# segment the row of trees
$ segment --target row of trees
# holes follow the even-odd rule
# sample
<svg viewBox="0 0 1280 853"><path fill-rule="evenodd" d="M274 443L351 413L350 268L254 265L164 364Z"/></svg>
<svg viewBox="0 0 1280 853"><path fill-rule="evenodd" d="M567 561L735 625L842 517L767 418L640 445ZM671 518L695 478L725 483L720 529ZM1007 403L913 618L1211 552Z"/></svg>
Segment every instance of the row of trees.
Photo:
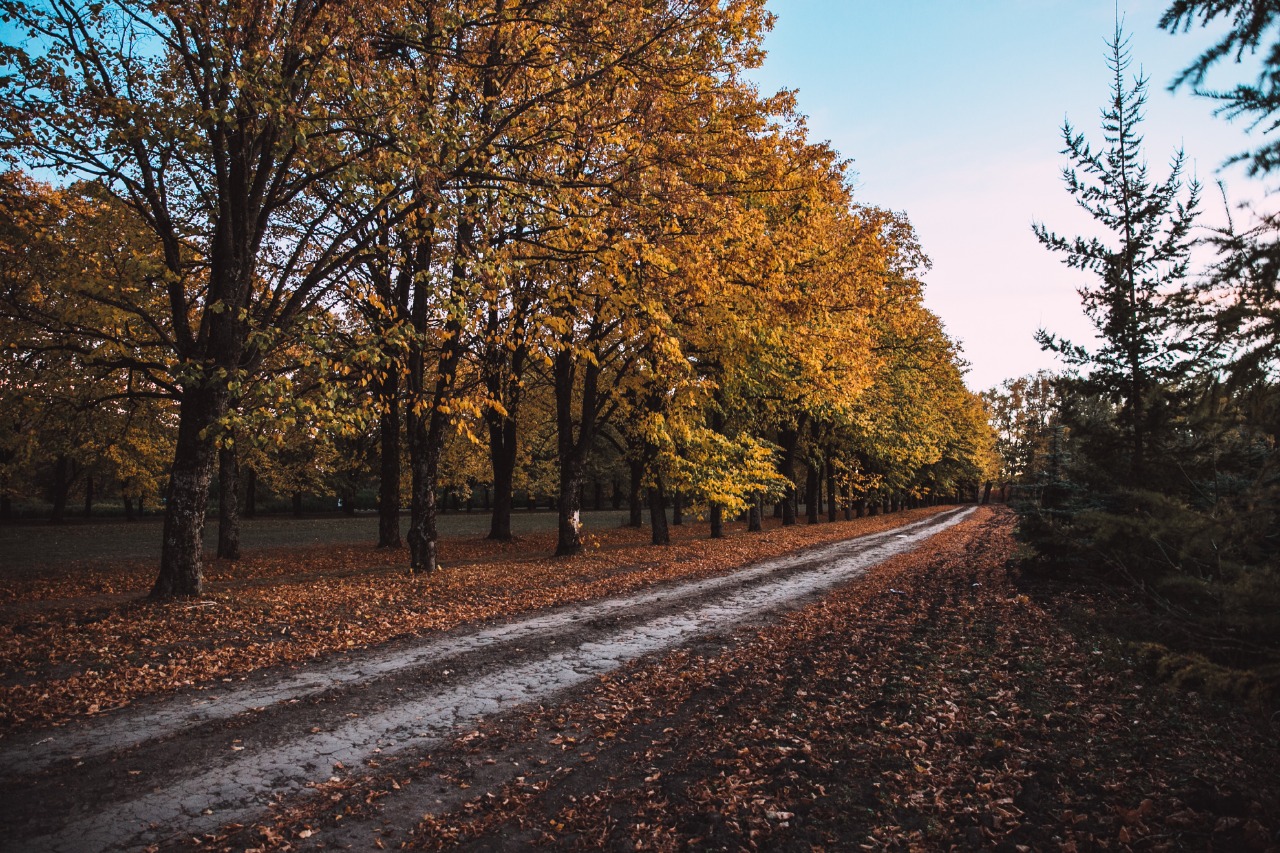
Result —
<svg viewBox="0 0 1280 853"><path fill-rule="evenodd" d="M1065 238L1037 225L1038 239L1074 267L1094 273L1095 283L1080 290L1098 342L1084 347L1041 332L1041 345L1060 354L1071 370L1059 378L1043 374L1007 382L986 395L996 422L1005 471L1029 500L1022 532L1054 566L1097 571L1133 583L1169 622L1167 641L1185 651L1204 652L1234 666L1258 667L1258 674L1215 685L1257 698L1279 696L1275 665L1280 644L1280 449L1280 339L1277 335L1279 248L1275 215L1246 208L1222 231L1195 230L1200 187L1181 178L1183 155L1177 152L1163 181L1149 176L1140 132L1146 80L1129 77L1125 39L1117 27L1111 58L1113 92L1103 115L1104 146L1095 149L1068 125L1064 130L1067 190L1100 225L1098 236ZM1162 24L1173 31L1225 18L1230 26L1220 41L1194 63L1174 85L1203 85L1205 71L1221 58L1254 52L1280 23L1280 12L1264 4L1181 0L1168 10ZM1228 115L1247 115L1271 131L1280 103L1274 91L1280 41L1268 46L1259 82L1208 94L1221 100ZM1273 172L1275 142L1267 137L1256 151L1242 156L1256 176ZM1188 682L1210 687L1203 657L1163 665L1188 672ZM1196 243L1217 252L1217 260L1201 275L1191 276L1190 264Z"/></svg>
<svg viewBox="0 0 1280 853"><path fill-rule="evenodd" d="M981 403L963 387L956 350L922 302L918 275L926 262L904 217L855 203L835 153L809 141L787 93L765 98L740 75L757 62L769 16L760 0L460 0L95 3L0 1L0 10L22 36L3 46L4 148L13 165L64 177L54 185L12 170L3 177L3 384L2 489L17 490L33 459L91 462L138 500L164 488L164 546L155 596L200 592L202 529L216 467L226 555L233 554L239 474L272 472L277 488L310 469L354 470L378 447L383 545L398 545L402 479L412 508L407 538L413 571L435 569L435 508L442 486L480 482L493 489L493 537L507 538L516 480L551 480L559 514L558 554L580 551L580 501L592 456L609 444L647 490L659 542L672 489L704 507L717 535L726 516L795 489L803 469L813 507L821 471L843 499L948 493L985 475L991 440Z"/></svg>

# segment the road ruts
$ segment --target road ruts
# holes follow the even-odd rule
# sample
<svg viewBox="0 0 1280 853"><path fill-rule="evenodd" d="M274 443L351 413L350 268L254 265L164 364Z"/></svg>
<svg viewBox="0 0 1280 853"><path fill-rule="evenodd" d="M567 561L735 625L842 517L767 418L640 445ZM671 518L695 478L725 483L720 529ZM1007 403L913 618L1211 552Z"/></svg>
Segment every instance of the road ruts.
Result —
<svg viewBox="0 0 1280 853"><path fill-rule="evenodd" d="M971 508L938 513L912 524L762 562L724 576L651 588L645 591L410 642L400 642L322 664L263 675L174 698L139 705L102 718L7 741L0 745L0 761L8 772L0 784L0 849L42 851L129 850L213 831L230 822L249 823L276 799L298 795L310 785L368 761L428 749L480 718L535 701L544 702L635 659L802 604L969 516Z"/></svg>

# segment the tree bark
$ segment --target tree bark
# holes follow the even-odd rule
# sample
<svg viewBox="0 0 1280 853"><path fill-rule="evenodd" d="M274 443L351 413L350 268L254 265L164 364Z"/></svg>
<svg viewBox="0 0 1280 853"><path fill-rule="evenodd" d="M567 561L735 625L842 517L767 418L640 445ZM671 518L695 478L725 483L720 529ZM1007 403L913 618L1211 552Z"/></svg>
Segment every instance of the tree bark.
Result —
<svg viewBox="0 0 1280 853"><path fill-rule="evenodd" d="M430 574L438 569L437 547L438 535L437 525L438 499L437 489L444 416L434 405L430 411L422 415L409 414L410 451L412 475L410 524L407 537L410 551L410 572L414 574Z"/></svg>
<svg viewBox="0 0 1280 853"><path fill-rule="evenodd" d="M137 521L133 498L130 495L122 493L122 499L126 522L132 522Z"/></svg>
<svg viewBox="0 0 1280 853"><path fill-rule="evenodd" d="M681 527L684 523L684 513L682 492L677 491L672 494L672 525Z"/></svg>
<svg viewBox="0 0 1280 853"><path fill-rule="evenodd" d="M87 519L91 518L94 499L94 479L91 473L86 478L83 514L83 518Z"/></svg>
<svg viewBox="0 0 1280 853"><path fill-rule="evenodd" d="M783 450L779 465L779 473L788 481L787 490L782 502L782 525L789 526L796 524L795 496L796 459L799 435L800 429L782 429L779 435L779 443Z"/></svg>
<svg viewBox="0 0 1280 853"><path fill-rule="evenodd" d="M203 590L203 532L216 452L213 435L214 426L225 412L227 401L226 391L197 384L184 389L179 418L178 433L165 504L160 571L151 592L153 599L200 595Z"/></svg>
<svg viewBox="0 0 1280 853"><path fill-rule="evenodd" d="M401 480L401 406L399 402L399 364L394 364L379 383L378 394L382 409L378 416L378 548L400 548L404 546L399 531L399 513L401 509L401 498L398 493Z"/></svg>
<svg viewBox="0 0 1280 853"><path fill-rule="evenodd" d="M762 521L762 512L763 496L755 495L752 500L749 508L748 527L748 532L761 532L763 528Z"/></svg>
<svg viewBox="0 0 1280 853"><path fill-rule="evenodd" d="M710 520L710 537L716 539L724 537L724 514L723 507L718 504L710 504L709 512Z"/></svg>
<svg viewBox="0 0 1280 853"><path fill-rule="evenodd" d="M557 527L558 535L555 556L569 556L582 552L580 513L581 509L579 497L584 467L571 457L560 462L559 497L557 512Z"/></svg>
<svg viewBox="0 0 1280 853"><path fill-rule="evenodd" d="M818 462L811 459L807 467L806 486L806 519L808 524L819 524L821 478Z"/></svg>
<svg viewBox="0 0 1280 853"><path fill-rule="evenodd" d="M242 516L247 519L256 518L257 471L251 467L246 468L245 485L245 504Z"/></svg>
<svg viewBox="0 0 1280 853"><path fill-rule="evenodd" d="M667 523L666 508L666 500L662 480L658 478L655 485L648 489L652 534L652 545L670 545L670 531Z"/></svg>
<svg viewBox="0 0 1280 853"><path fill-rule="evenodd" d="M439 360L436 385L429 410L422 415L410 417L411 431L412 496L411 521L408 538L410 551L410 569L412 573L433 573L438 569L437 546L437 494L440 460L447 417L441 407L451 393L461 355L461 327L459 322L451 320L446 326L447 339ZM418 372L419 383L423 375Z"/></svg>
<svg viewBox="0 0 1280 853"><path fill-rule="evenodd" d="M393 367L380 383L379 393L382 409L379 416L379 531L378 548L398 549L402 547L400 527L401 496L401 424L399 394L399 372Z"/></svg>
<svg viewBox="0 0 1280 853"><path fill-rule="evenodd" d="M556 354L553 364L554 388L556 403L557 447L560 470L557 505L558 517L558 536L556 556L565 556L579 553L582 549L580 529L581 498L586 464L597 427L600 413L599 383L600 369L597 362L588 359L580 366L577 355L570 346L566 346ZM582 386L580 394L575 394L579 366L582 371ZM578 397L578 409L575 416L574 408L575 396Z"/></svg>
<svg viewBox="0 0 1280 853"><path fill-rule="evenodd" d="M643 462L636 460L629 460L630 473L629 498L629 519L628 526L639 528L643 525L642 483L643 477Z"/></svg>
<svg viewBox="0 0 1280 853"><path fill-rule="evenodd" d="M828 503L827 510L828 522L835 523L838 519L838 514L839 510L838 503L836 482L834 468L830 463L826 464L826 478Z"/></svg>
<svg viewBox="0 0 1280 853"><path fill-rule="evenodd" d="M239 477L239 468L236 450L232 447L224 447L218 450L219 464L219 519L217 549L217 557L229 560L237 560L241 557L238 497Z"/></svg>
<svg viewBox="0 0 1280 853"><path fill-rule="evenodd" d="M68 474L72 463L65 454L59 454L55 460L52 488L52 506L50 519L52 523L62 523L65 519L65 514L69 496L71 478Z"/></svg>
<svg viewBox="0 0 1280 853"><path fill-rule="evenodd" d="M489 446L493 483L493 500L488 539L499 541L508 541L512 540L511 518L514 506L514 478L517 461L517 425L514 419L491 413L488 417Z"/></svg>

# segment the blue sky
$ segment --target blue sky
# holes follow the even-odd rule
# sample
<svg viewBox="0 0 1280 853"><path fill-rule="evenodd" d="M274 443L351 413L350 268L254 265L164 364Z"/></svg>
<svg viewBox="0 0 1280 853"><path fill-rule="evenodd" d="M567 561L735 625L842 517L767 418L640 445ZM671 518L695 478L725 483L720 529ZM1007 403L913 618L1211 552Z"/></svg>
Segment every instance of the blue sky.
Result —
<svg viewBox="0 0 1280 853"><path fill-rule="evenodd" d="M941 316L971 362L968 385L978 391L1011 377L1058 365L1032 339L1038 327L1087 343L1091 328L1081 312L1076 287L1089 280L1040 247L1030 229L1034 220L1067 235L1096 233L1093 221L1075 208L1060 180L1063 118L1100 144L1099 116L1110 92L1105 43L1114 30L1116 4L1099 0L768 0L778 20L765 43L770 56L753 76L763 89L795 88L814 139L827 140L854 164L858 200L908 212L934 265L928 274L926 304ZM1119 2L1135 63L1150 79L1145 131L1147 156L1156 178L1163 178L1174 149L1184 147L1190 169L1205 185L1206 222L1223 221L1222 202L1214 183L1225 179L1231 198L1260 194L1238 165L1219 171L1223 160L1249 145L1244 126L1213 117L1213 104L1186 91L1168 94L1167 85L1211 38L1202 30L1174 36L1155 28L1167 0ZM1231 68L1219 80L1236 79Z"/></svg>

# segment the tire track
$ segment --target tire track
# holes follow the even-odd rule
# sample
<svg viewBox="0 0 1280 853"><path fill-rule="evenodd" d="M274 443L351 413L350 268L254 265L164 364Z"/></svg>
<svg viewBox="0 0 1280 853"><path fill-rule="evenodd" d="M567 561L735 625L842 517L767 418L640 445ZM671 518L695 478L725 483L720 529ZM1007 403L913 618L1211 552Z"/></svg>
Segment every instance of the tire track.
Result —
<svg viewBox="0 0 1280 853"><path fill-rule="evenodd" d="M6 742L0 757L11 773L0 786L0 821L6 828L5 849L53 851L132 849L253 819L275 798L296 795L343 768L359 767L366 759L428 749L479 718L565 693L636 658L799 605L966 518L972 509L942 512L909 525L767 561L725 576L675 584L430 639L398 644L295 672L219 688L214 695L159 702L54 735L55 740Z"/></svg>

